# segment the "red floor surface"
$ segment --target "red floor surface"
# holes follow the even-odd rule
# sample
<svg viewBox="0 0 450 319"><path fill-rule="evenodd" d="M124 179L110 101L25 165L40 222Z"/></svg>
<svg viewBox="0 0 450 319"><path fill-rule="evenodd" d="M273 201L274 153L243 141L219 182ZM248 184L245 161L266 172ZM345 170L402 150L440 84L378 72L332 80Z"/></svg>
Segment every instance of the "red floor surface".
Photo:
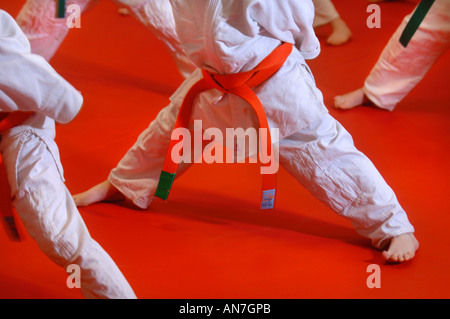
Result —
<svg viewBox="0 0 450 319"><path fill-rule="evenodd" d="M353 41L339 47L328 47L324 41L329 30L326 26L317 31L323 45L321 55L310 64L329 111L351 132L357 147L369 156L394 190L414 225L421 245L414 261L394 265L384 263L379 252L371 248L367 240L358 236L348 221L336 215L308 193L282 168L279 175L277 210L260 212L258 205L260 182L257 165L234 164L196 165L178 179L167 203L157 200L145 211L104 203L79 209L93 237L106 249L126 276L139 298L289 298L450 298L450 267L448 227L450 223L449 188L450 64L449 53L442 57L425 78L392 113L365 107L345 112L332 109L333 96L359 88L385 44L403 17L413 9L414 1L396 1L381 4L382 29L367 29L367 1L334 0L335 5L354 33ZM182 79L162 43L133 18L120 16L111 1L102 0L99 5L82 17L82 28L71 32L51 63L66 78L84 94L85 104L79 116L71 123L57 128L57 137L68 186L72 193L78 193L105 179L109 171L167 101ZM67 273L47 259L30 239L21 244L11 243L0 231L0 298L82 298L79 290L66 288ZM369 289L366 283L370 263L381 266L381 288ZM25 1L0 0L0 7L15 16Z"/></svg>

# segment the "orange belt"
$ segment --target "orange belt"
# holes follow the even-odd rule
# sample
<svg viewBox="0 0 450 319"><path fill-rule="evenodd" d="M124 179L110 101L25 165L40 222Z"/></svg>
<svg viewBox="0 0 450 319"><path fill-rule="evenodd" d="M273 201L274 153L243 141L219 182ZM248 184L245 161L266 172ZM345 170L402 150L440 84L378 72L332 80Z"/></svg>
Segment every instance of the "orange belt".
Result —
<svg viewBox="0 0 450 319"><path fill-rule="evenodd" d="M256 87L269 78L280 69L292 51L292 44L284 43L278 47L258 65L250 71L226 75L214 73L202 70L203 78L194 85L187 94L180 108L174 128L188 128L193 107L193 102L197 95L203 91L213 89L217 89L225 93L237 95L249 103L256 113L260 128L266 129L267 135L267 149L273 161L272 145L268 123L263 106L257 95L253 92L252 88ZM174 180L180 158L180 153L176 159L172 159L172 149L179 142L171 139L159 181L155 196L165 200L167 199ZM263 187L261 205L261 209L270 209L274 207L275 194L276 188L276 174L263 174Z"/></svg>
<svg viewBox="0 0 450 319"><path fill-rule="evenodd" d="M0 209L1 223L5 229L6 232L9 239L13 241L21 241L24 239L25 233L19 226L20 222L17 218L17 214L12 204L10 194L10 189L2 157L0 152ZM14 112L10 113L0 112L0 133L19 125L31 116L34 112Z"/></svg>

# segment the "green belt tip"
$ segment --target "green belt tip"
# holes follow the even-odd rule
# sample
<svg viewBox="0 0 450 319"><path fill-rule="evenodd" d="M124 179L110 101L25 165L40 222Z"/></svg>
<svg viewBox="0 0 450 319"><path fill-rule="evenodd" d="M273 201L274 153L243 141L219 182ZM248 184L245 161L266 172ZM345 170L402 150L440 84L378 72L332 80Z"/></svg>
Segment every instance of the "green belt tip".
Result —
<svg viewBox="0 0 450 319"><path fill-rule="evenodd" d="M156 192L155 191L155 196L160 198L164 200L167 200L171 188L176 174L163 171L162 170L160 177Z"/></svg>

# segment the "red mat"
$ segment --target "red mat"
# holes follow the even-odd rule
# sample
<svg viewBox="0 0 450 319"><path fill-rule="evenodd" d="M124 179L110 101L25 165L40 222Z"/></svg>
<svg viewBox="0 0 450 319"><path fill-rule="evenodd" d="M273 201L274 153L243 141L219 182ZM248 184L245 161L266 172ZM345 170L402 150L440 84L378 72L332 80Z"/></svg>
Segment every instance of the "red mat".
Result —
<svg viewBox="0 0 450 319"><path fill-rule="evenodd" d="M260 187L259 165L197 164L178 179L167 203L157 200L145 211L104 203L79 209L93 237L106 249L126 276L139 298L252 298L450 298L450 274L449 239L446 228L450 224L448 195L450 171L448 163L450 156L449 53L439 60L426 77L392 113L368 108L357 108L346 113L331 108L334 96L360 87L385 44L404 16L414 8L414 2L396 1L381 4L382 29L366 28L367 1L334 0L335 5L354 33L353 41L339 47L326 46L325 41L329 28L323 27L317 31L323 44L321 56L309 63L331 113L353 134L356 146L369 156L395 191L415 227L421 246L414 261L396 265L385 264L379 252L371 248L367 240L358 236L348 221L338 216L316 200L282 169L279 175L279 194L276 211L259 211L258 206ZM52 61L53 67L84 93L85 100L83 110L71 124L57 127L57 138L68 186L72 193L78 193L105 179L108 173L163 106L182 80L162 43L133 18L120 16L111 1L100 1L99 5L82 17L82 28L72 31ZM8 241L4 233L0 231L0 298L82 298L79 290L66 288L67 273L48 260L31 240L17 244ZM370 263L381 266L381 288L368 288L366 283ZM0 0L0 7L15 16L24 1Z"/></svg>

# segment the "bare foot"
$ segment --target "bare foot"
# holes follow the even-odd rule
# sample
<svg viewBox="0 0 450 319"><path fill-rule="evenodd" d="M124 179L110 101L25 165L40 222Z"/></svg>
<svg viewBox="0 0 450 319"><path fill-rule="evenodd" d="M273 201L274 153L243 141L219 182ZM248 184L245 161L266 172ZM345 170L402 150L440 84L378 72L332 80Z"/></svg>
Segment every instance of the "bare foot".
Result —
<svg viewBox="0 0 450 319"><path fill-rule="evenodd" d="M333 30L330 36L328 37L327 42L328 44L336 46L341 45L347 42L351 39L352 35L351 31L347 25L341 18L338 18L332 21L331 22L331 26Z"/></svg>
<svg viewBox="0 0 450 319"><path fill-rule="evenodd" d="M366 105L373 105L373 104L367 97L364 93L363 89L361 88L356 90L349 93L343 95L337 96L334 99L334 104L335 108L340 109L349 109L353 108L357 106Z"/></svg>
<svg viewBox="0 0 450 319"><path fill-rule="evenodd" d="M419 247L419 242L412 233L406 233L393 238L391 240L388 250L383 251L382 255L387 261L394 262L403 262L412 259L415 255L415 253Z"/></svg>
<svg viewBox="0 0 450 319"><path fill-rule="evenodd" d="M90 205L97 202L106 201L119 201L125 199L125 196L116 189L108 180L103 182L82 193L74 195L73 196L74 201L77 207L86 206Z"/></svg>

